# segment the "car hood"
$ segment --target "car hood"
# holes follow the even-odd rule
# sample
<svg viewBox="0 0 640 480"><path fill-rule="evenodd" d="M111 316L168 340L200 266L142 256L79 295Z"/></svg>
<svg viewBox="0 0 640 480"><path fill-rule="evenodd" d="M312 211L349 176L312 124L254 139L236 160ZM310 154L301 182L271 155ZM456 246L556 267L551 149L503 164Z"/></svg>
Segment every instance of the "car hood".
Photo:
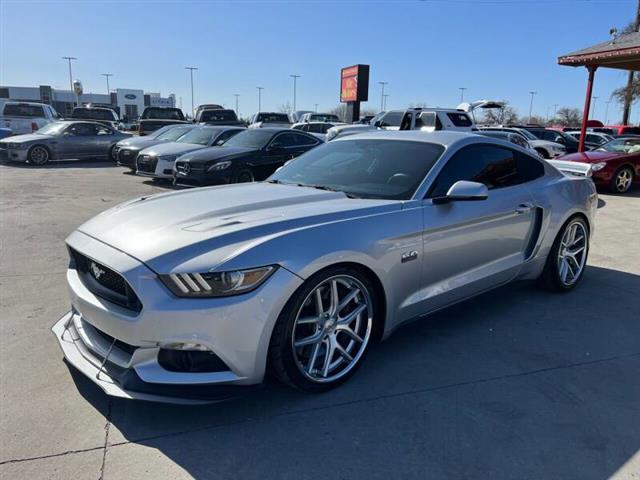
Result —
<svg viewBox="0 0 640 480"><path fill-rule="evenodd" d="M239 184L184 190L135 199L112 208L98 215L79 227L79 231L128 254L146 264L156 272L165 273L181 268L185 271L201 257L207 255L207 269L212 269L270 238L308 227L402 208L402 201L351 199L342 193L319 190L311 188L257 182L249 184Z"/></svg>
<svg viewBox="0 0 640 480"><path fill-rule="evenodd" d="M34 142L53 139L53 135L31 134L25 134L23 135L18 135L5 138L0 141L0 142L5 143L23 143Z"/></svg>
<svg viewBox="0 0 640 480"><path fill-rule="evenodd" d="M602 151L590 151L588 152L580 152L574 153L567 155L562 156L561 160L568 161L574 161L588 163L596 163L605 161L616 158L626 154L621 153Z"/></svg>
<svg viewBox="0 0 640 480"><path fill-rule="evenodd" d="M260 149L255 149L239 147L227 147L216 146L202 149L188 153L180 157L180 161L187 161L193 164L200 163L206 163L210 161L239 156L258 151Z"/></svg>
<svg viewBox="0 0 640 480"><path fill-rule="evenodd" d="M161 140L153 138L141 137L136 137L132 138L127 138L117 143L120 148L125 147L132 147L136 149L143 149L155 145L162 143L167 143L167 140Z"/></svg>
<svg viewBox="0 0 640 480"><path fill-rule="evenodd" d="M153 146L146 148L139 153L152 156L181 155L191 151L205 148L205 146L198 144L170 142L158 144Z"/></svg>

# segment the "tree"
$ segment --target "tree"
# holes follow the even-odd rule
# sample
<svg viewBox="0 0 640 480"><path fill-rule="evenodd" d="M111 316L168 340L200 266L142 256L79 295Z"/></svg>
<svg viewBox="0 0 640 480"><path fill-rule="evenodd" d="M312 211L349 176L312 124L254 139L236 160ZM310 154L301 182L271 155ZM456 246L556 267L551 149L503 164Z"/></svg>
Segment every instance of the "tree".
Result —
<svg viewBox="0 0 640 480"><path fill-rule="evenodd" d="M291 114L292 112L292 107L290 103L290 102L287 101L285 104L280 105L279 110L280 113L284 113Z"/></svg>
<svg viewBox="0 0 640 480"><path fill-rule="evenodd" d="M340 103L335 107L331 109L327 112L325 113L337 115L339 119L343 120L344 122L347 116L347 107L346 103Z"/></svg>
<svg viewBox="0 0 640 480"><path fill-rule="evenodd" d="M578 108L563 107L557 110L556 117L553 121L555 123L563 126L567 126L571 127L581 125L582 113Z"/></svg>
<svg viewBox="0 0 640 480"><path fill-rule="evenodd" d="M517 123L520 121L516 110L509 105L507 101L501 101L503 108L486 109L484 116L481 120L481 123L492 125L505 125Z"/></svg>

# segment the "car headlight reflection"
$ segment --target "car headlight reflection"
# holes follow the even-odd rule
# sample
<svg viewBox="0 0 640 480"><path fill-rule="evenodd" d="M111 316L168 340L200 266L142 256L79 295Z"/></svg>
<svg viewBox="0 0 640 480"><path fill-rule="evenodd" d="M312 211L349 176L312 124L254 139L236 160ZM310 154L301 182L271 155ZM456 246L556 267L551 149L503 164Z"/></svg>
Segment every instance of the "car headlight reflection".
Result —
<svg viewBox="0 0 640 480"><path fill-rule="evenodd" d="M170 274L160 276L162 281L176 296L202 298L221 297L242 294L255 289L267 280L276 269L276 266L267 266L258 268L223 272L189 273Z"/></svg>
<svg viewBox="0 0 640 480"><path fill-rule="evenodd" d="M595 172L596 172L603 169L606 165L606 163L604 162L598 162L600 163L593 164L591 170Z"/></svg>
<svg viewBox="0 0 640 480"><path fill-rule="evenodd" d="M216 163L207 168L207 172L221 171L227 168L231 165L231 161L226 161L222 162Z"/></svg>

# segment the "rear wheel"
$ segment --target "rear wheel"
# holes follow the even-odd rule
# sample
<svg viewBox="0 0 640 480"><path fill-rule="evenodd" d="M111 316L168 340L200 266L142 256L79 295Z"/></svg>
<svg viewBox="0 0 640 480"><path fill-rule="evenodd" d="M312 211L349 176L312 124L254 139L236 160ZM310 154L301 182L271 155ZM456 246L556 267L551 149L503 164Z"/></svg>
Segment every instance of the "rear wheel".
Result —
<svg viewBox="0 0 640 480"><path fill-rule="evenodd" d="M45 147L41 145L35 145L29 150L28 155L28 159L29 163L33 165L40 166L45 165L50 159L50 155L49 150Z"/></svg>
<svg viewBox="0 0 640 480"><path fill-rule="evenodd" d="M617 171L612 178L610 185L611 190L616 193L625 193L629 191L632 185L634 178L634 174L633 170L629 167L622 167Z"/></svg>
<svg viewBox="0 0 640 480"><path fill-rule="evenodd" d="M563 227L556 238L548 256L543 273L540 278L541 282L547 289L558 292L566 292L573 289L580 280L585 270L589 247L589 229L585 220L580 217L572 217Z"/></svg>
<svg viewBox="0 0 640 480"><path fill-rule="evenodd" d="M310 392L320 392L336 387L348 379L361 364L367 352L373 333L374 323L377 319L377 300L374 287L370 280L357 269L345 267L336 267L324 271L310 278L289 300L275 326L269 350L270 365L278 378L285 383Z"/></svg>

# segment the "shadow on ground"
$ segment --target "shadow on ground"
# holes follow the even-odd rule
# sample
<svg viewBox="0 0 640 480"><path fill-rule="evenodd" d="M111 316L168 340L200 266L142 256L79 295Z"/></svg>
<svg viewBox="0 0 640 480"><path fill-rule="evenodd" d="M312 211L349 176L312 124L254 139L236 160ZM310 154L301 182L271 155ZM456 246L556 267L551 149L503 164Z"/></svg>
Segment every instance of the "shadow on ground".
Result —
<svg viewBox="0 0 640 480"><path fill-rule="evenodd" d="M546 293L527 283L514 284L483 295L401 328L386 341L376 346L354 378L340 388L322 395L309 395L269 382L261 392L223 403L189 407L111 399L105 408L104 393L81 375L73 373L79 391L110 423L105 471L109 472L109 458L117 458L131 467L148 448L122 459L122 453L138 445L155 449L196 478L513 478L608 478L640 448L640 411L637 407L640 396L640 321L640 276L591 266L578 288L566 295Z"/></svg>

